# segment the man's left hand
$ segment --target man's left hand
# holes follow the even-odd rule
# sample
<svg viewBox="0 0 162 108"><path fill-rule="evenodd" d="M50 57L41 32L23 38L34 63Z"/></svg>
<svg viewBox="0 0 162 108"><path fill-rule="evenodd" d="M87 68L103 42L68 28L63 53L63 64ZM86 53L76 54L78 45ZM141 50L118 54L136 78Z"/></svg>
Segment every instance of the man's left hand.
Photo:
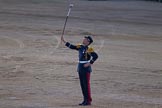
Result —
<svg viewBox="0 0 162 108"><path fill-rule="evenodd" d="M85 65L84 63L84 67L88 67L92 65L90 63L86 63Z"/></svg>

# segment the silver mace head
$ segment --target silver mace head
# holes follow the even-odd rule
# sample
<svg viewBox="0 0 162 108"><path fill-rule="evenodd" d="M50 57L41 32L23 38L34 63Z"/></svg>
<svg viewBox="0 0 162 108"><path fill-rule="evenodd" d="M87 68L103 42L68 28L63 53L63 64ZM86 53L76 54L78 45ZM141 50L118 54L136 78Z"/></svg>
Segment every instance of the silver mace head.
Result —
<svg viewBox="0 0 162 108"><path fill-rule="evenodd" d="M69 7L71 8L75 5L72 4L70 4Z"/></svg>

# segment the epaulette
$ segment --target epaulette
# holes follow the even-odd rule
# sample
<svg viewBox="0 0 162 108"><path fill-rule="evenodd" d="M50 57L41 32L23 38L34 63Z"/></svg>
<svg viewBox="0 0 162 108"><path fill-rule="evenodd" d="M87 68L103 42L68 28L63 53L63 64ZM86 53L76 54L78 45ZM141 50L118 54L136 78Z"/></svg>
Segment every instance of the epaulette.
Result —
<svg viewBox="0 0 162 108"><path fill-rule="evenodd" d="M94 49L92 47L88 47L88 48L87 52L90 53L94 52Z"/></svg>
<svg viewBox="0 0 162 108"><path fill-rule="evenodd" d="M77 44L76 47L77 49L82 47L80 46L83 44Z"/></svg>

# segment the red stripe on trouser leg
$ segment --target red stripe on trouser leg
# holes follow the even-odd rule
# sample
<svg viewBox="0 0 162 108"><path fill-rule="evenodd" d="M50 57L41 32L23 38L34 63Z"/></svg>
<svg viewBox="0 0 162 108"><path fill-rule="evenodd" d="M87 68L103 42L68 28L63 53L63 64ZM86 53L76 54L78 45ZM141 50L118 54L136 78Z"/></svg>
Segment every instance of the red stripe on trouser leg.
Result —
<svg viewBox="0 0 162 108"><path fill-rule="evenodd" d="M87 84L88 88L87 86L88 90L88 101L90 104L92 100L91 95L90 80L90 73L88 71L86 74L87 82Z"/></svg>

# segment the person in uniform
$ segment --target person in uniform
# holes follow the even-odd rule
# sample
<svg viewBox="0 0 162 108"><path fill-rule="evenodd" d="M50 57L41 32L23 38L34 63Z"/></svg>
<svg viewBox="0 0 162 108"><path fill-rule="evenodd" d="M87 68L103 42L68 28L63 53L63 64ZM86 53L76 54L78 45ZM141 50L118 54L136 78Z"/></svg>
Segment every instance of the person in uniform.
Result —
<svg viewBox="0 0 162 108"><path fill-rule="evenodd" d="M91 105L92 100L91 96L90 83L90 73L92 72L91 65L97 60L98 56L96 52L94 51L92 47L89 47L90 44L93 43L93 40L91 36L85 36L83 40L82 44L74 45L70 43L65 41L63 37L61 39L65 44L65 46L69 47L71 49L77 50L79 53L78 69L77 70L79 75L80 83L81 88L83 96L83 102L78 105L84 106Z"/></svg>

